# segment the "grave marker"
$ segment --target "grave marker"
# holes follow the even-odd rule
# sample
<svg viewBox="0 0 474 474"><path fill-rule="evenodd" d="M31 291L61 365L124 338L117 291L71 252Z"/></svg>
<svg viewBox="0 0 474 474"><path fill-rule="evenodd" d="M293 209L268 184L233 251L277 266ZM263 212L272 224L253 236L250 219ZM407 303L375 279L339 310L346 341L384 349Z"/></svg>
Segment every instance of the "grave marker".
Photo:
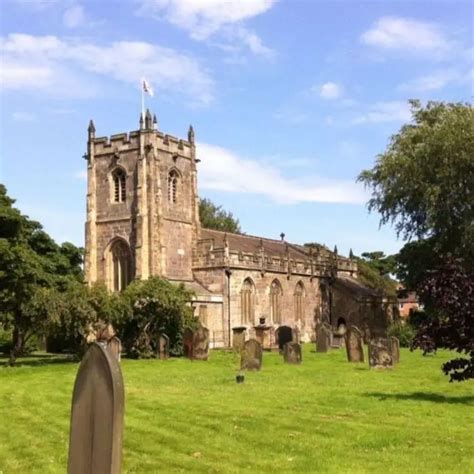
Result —
<svg viewBox="0 0 474 474"><path fill-rule="evenodd" d="M361 331L355 326L350 326L347 330L345 337L345 341L348 360L350 362L364 362L363 337Z"/></svg>
<svg viewBox="0 0 474 474"><path fill-rule="evenodd" d="M284 347L283 353L285 362L291 364L300 364L302 361L302 356L301 345L295 342L287 342Z"/></svg>
<svg viewBox="0 0 474 474"><path fill-rule="evenodd" d="M262 349L261 345L256 339L251 339L245 342L244 347L241 353L241 370L260 370L262 365Z"/></svg>

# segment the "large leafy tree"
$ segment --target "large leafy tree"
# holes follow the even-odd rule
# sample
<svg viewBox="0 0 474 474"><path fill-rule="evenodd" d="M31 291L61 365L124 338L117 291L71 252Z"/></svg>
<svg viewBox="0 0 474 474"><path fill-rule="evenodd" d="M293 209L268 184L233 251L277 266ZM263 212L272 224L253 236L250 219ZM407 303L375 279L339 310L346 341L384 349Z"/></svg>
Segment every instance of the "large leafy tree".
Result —
<svg viewBox="0 0 474 474"><path fill-rule="evenodd" d="M60 290L65 288L70 280L80 280L82 276L81 263L81 250L70 244L57 245L42 228L40 224L30 219L13 206L14 202L7 194L5 186L0 184L0 324L6 329L12 329L12 347L9 361L13 364L17 356L22 353L28 340L34 335L41 336L47 332L50 317L54 312L54 302L56 301L51 292L56 289Z"/></svg>
<svg viewBox="0 0 474 474"><path fill-rule="evenodd" d="M201 224L204 228L212 229L234 233L241 233L239 221L233 216L231 212L225 211L222 206L218 206L208 199L200 199L199 206L199 212Z"/></svg>
<svg viewBox="0 0 474 474"><path fill-rule="evenodd" d="M470 104L430 102L424 107L417 101L411 101L413 122L404 126L391 140L386 151L379 156L374 167L361 173L358 179L372 189L372 196L368 203L368 208L381 213L381 224L393 223L399 235L409 241L401 251L399 257L399 275L409 289L417 290L430 316L419 330L414 345L430 352L439 347L455 349L469 357L447 365L452 381L473 377L474 352L469 340L472 335L474 312L472 299L467 296L473 289L472 272L474 256L474 110ZM457 311L455 302L465 302L462 311ZM457 328L459 332L446 330Z"/></svg>
<svg viewBox="0 0 474 474"><path fill-rule="evenodd" d="M387 296L396 297L397 282L391 278L390 274L395 274L396 268L396 257L393 255L387 256L381 251L374 251L372 252L365 252L361 254L361 257L355 257L357 261L359 272L359 278L362 283L371 288L382 291Z"/></svg>

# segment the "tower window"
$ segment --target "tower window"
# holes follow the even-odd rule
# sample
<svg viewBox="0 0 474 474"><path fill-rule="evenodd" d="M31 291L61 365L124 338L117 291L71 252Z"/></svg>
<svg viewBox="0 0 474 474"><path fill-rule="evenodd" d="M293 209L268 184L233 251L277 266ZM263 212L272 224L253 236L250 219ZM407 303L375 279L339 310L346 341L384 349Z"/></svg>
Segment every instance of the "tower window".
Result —
<svg viewBox="0 0 474 474"><path fill-rule="evenodd" d="M114 202L125 202L126 198L126 175L123 169L117 169L113 174L113 189L114 193L113 196Z"/></svg>
<svg viewBox="0 0 474 474"><path fill-rule="evenodd" d="M174 204L178 203L177 202L178 182L179 178L178 172L176 170L172 170L169 172L168 179L168 199L170 203Z"/></svg>

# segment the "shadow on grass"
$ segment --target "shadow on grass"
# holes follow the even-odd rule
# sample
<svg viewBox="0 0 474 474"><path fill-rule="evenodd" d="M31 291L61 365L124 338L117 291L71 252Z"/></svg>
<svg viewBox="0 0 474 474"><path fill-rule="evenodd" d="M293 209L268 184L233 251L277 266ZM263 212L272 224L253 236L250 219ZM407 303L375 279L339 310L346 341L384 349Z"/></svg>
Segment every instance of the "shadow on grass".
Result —
<svg viewBox="0 0 474 474"><path fill-rule="evenodd" d="M51 354L41 353L39 354L30 354L24 357L18 358L13 368L18 367L30 367L50 365L64 364L73 363L73 362L77 363L78 361L75 357L71 355L59 354ZM9 357L4 355L0 355L0 367L9 367Z"/></svg>
<svg viewBox="0 0 474 474"><path fill-rule="evenodd" d="M437 403L456 404L474 405L474 396L469 395L461 396L448 396L435 393L425 392L399 393L370 392L363 395L377 398L381 401L393 399L398 400L421 401L425 401Z"/></svg>

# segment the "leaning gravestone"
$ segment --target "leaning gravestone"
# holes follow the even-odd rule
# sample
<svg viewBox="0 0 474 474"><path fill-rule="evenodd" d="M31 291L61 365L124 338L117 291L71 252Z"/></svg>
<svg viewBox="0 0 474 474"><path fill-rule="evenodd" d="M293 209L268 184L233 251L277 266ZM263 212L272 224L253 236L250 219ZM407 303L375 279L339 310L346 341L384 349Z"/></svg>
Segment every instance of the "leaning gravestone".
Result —
<svg viewBox="0 0 474 474"><path fill-rule="evenodd" d="M116 336L113 336L107 343L107 352L118 361L120 362L121 358L122 346L120 339Z"/></svg>
<svg viewBox="0 0 474 474"><path fill-rule="evenodd" d="M162 333L164 334L159 334L157 344L157 355L160 360L165 360L169 358L169 338L166 334Z"/></svg>
<svg viewBox="0 0 474 474"><path fill-rule="evenodd" d="M373 368L393 368L393 359L391 349L391 344L388 338L381 337L378 337L370 339L368 347L369 355L369 366Z"/></svg>
<svg viewBox="0 0 474 474"><path fill-rule="evenodd" d="M279 327L278 327L275 333L276 342L277 342L280 353L283 353L285 344L292 341L293 339L293 332L291 327L287 326L281 326Z"/></svg>
<svg viewBox="0 0 474 474"><path fill-rule="evenodd" d="M193 334L192 345L192 360L207 360L209 351L209 330L201 325Z"/></svg>
<svg viewBox="0 0 474 474"><path fill-rule="evenodd" d="M345 336L345 341L348 360L350 362L364 362L363 337L361 331L355 326L350 326L347 330Z"/></svg>
<svg viewBox="0 0 474 474"><path fill-rule="evenodd" d="M284 351L283 353L285 362L291 364L300 364L302 360L302 356L301 345L295 342L287 342L284 347Z"/></svg>
<svg viewBox="0 0 474 474"><path fill-rule="evenodd" d="M245 342L244 347L241 353L241 370L260 370L262 365L262 349L261 345L256 339L251 339Z"/></svg>
<svg viewBox="0 0 474 474"><path fill-rule="evenodd" d="M73 392L68 465L68 474L117 474L121 473L124 405L124 388L120 365L115 357L111 356L101 343L92 343L82 360L77 374Z"/></svg>
<svg viewBox="0 0 474 474"><path fill-rule="evenodd" d="M316 340L316 352L327 352L330 346L331 336L331 327L325 323L319 325L317 329Z"/></svg>
<svg viewBox="0 0 474 474"><path fill-rule="evenodd" d="M393 336L391 337L390 338L391 346L391 350L394 364L399 363L400 359L400 346L399 339Z"/></svg>

